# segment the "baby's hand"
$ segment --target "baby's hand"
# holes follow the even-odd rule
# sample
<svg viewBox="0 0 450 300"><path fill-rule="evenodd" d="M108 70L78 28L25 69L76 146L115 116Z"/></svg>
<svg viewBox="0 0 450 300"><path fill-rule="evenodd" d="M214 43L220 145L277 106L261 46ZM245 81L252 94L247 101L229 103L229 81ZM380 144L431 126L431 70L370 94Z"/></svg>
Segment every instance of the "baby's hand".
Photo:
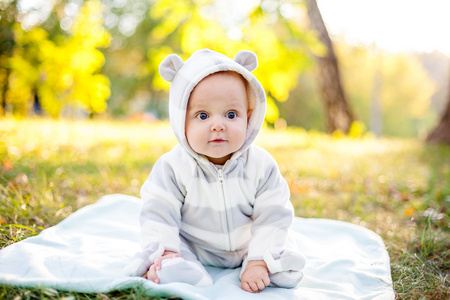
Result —
<svg viewBox="0 0 450 300"><path fill-rule="evenodd" d="M241 277L241 288L245 291L253 293L258 293L271 283L270 282L267 265L263 260L257 260L253 261L249 261L249 262Z"/></svg>
<svg viewBox="0 0 450 300"><path fill-rule="evenodd" d="M143 275L143 277L152 281L158 284L159 283L159 279L156 273L156 271L160 270L161 268L161 262L162 260L180 257L180 254L177 253L172 251L165 251L162 256L155 258L154 262L150 267L150 268L147 273Z"/></svg>

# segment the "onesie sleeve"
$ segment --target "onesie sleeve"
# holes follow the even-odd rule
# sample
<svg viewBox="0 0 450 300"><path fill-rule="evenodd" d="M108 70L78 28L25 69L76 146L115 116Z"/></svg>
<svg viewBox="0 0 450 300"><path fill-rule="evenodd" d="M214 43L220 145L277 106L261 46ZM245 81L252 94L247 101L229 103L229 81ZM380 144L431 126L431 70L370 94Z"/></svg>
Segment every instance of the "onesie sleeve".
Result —
<svg viewBox="0 0 450 300"><path fill-rule="evenodd" d="M261 175L256 194L256 198L253 207L253 221L251 232L253 237L249 245L247 258L243 261L243 271L250 260L264 260L266 263L271 274L287 271L299 271L304 268L305 259L292 245L288 245L288 233L294 218L294 210L290 200L290 194L288 184L282 176L274 159L267 153L268 157L263 160Z"/></svg>
<svg viewBox="0 0 450 300"><path fill-rule="evenodd" d="M140 217L141 231L141 243L143 251L137 254L126 268L125 273L130 276L141 276L149 269L155 258L163 254L165 250L168 250L180 253L180 243L179 230L181 222L181 210L184 200L184 196L183 187L179 185L176 173L168 157L163 155L154 165L148 178L141 189L141 197L144 202Z"/></svg>

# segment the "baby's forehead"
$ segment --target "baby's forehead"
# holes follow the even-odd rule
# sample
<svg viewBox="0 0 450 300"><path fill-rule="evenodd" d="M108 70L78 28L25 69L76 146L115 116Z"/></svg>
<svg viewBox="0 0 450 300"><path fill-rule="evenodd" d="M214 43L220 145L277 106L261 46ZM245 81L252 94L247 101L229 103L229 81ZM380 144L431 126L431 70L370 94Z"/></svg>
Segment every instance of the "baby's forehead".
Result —
<svg viewBox="0 0 450 300"><path fill-rule="evenodd" d="M192 96L199 88L200 85L203 89L211 84L217 84L217 81L228 81L230 80L239 85L242 83L246 91L247 100L249 101L249 84L247 80L239 73L234 71L219 71L208 75L198 82L196 86L191 90L188 100L189 103ZM234 79L239 79L237 80Z"/></svg>
<svg viewBox="0 0 450 300"><path fill-rule="evenodd" d="M212 78L220 80L225 80L233 78L237 78L241 80L244 83L245 87L248 83L246 79L240 74L234 71L218 71L207 76L200 81L197 85L204 81L207 81L207 79L211 79Z"/></svg>

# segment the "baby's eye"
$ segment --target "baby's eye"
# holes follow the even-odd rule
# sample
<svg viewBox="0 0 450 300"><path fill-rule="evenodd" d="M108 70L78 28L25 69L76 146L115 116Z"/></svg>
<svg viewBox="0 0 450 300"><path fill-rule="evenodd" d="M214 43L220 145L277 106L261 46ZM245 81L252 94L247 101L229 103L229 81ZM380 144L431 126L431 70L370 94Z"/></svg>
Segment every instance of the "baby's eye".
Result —
<svg viewBox="0 0 450 300"><path fill-rule="evenodd" d="M203 112L202 112L198 114L197 113L197 118L201 120L206 120L208 118L208 114Z"/></svg>
<svg viewBox="0 0 450 300"><path fill-rule="evenodd" d="M228 112L227 114L227 118L232 119L233 119L237 116L236 112Z"/></svg>

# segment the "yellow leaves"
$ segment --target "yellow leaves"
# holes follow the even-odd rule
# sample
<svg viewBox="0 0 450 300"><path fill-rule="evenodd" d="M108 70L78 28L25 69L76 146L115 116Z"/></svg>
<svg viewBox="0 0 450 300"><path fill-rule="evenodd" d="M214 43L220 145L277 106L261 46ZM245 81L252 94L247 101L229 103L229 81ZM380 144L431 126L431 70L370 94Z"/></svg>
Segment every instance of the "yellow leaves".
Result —
<svg viewBox="0 0 450 300"><path fill-rule="evenodd" d="M294 86L295 82L295 78L290 74L286 72L284 72L278 71L278 72L271 73L273 74L269 77L269 81L268 83L270 87L270 90L273 95L276 99L280 101L284 101L288 99L290 89Z"/></svg>
<svg viewBox="0 0 450 300"><path fill-rule="evenodd" d="M272 98L268 97L267 100L267 105L266 118L267 122L268 122L272 124L276 122L279 117L279 112L278 108Z"/></svg>
<svg viewBox="0 0 450 300"><path fill-rule="evenodd" d="M109 89L110 84L109 80L105 75L97 74L92 77L91 83L92 89L92 95L90 103L92 111L98 113L103 112L106 108L106 100L110 95L110 87Z"/></svg>
<svg viewBox="0 0 450 300"><path fill-rule="evenodd" d="M75 38L78 38L82 44L86 46L87 48L104 47L108 46L111 38L108 32L103 28L102 23L102 3L97 0L91 0L85 2L82 7L80 12L73 24L71 30Z"/></svg>
<svg viewBox="0 0 450 300"><path fill-rule="evenodd" d="M199 13L199 9L195 10L191 10L189 22L184 25L182 29L182 34L180 44L184 52L190 55L197 50L203 48L207 48L224 53L226 55L233 57L235 53L230 53L230 49L231 51L237 43L229 39L224 28L214 19L210 19L202 18Z"/></svg>
<svg viewBox="0 0 450 300"><path fill-rule="evenodd" d="M83 108L88 111L99 113L104 111L106 108L106 100L110 94L110 84L109 79L105 76L101 74L96 74L87 77L85 76L79 76L75 78L74 87L69 95L72 103L72 105Z"/></svg>
<svg viewBox="0 0 450 300"><path fill-rule="evenodd" d="M150 16L160 22L157 26L152 29L151 35L152 39L158 42L164 39L176 30L182 24L190 19L192 10L189 1L178 1L176 5L174 5L173 1L167 0L160 0L154 5L150 11Z"/></svg>
<svg viewBox="0 0 450 300"><path fill-rule="evenodd" d="M231 58L240 50L248 49L257 53L259 66L254 73L268 94L272 95L277 101L284 101L289 97L289 92L296 84L298 76L305 64L306 59L302 48L304 44L293 39L293 35L301 34L297 29L296 33L284 23L280 22L269 25L264 15L260 13L250 13L247 20L233 24L220 19L223 12L217 11L217 7L209 0L197 0L194 4L189 0L179 1L173 6L173 1L165 0L159 0L150 11L151 17L159 22L152 30L150 37L157 46L149 50L147 54L149 58L149 72L158 71L155 67L167 54L164 42L176 33L182 53L177 53L184 59L197 50L203 48L208 48L223 53ZM268 99L267 122L274 124L279 117L278 109L274 99ZM152 81L153 87L159 90L167 88L168 84L160 79L158 75L154 77ZM241 40L230 34L232 30L239 31L242 35Z"/></svg>
<svg viewBox="0 0 450 300"><path fill-rule="evenodd" d="M350 126L349 133L348 131L348 136L351 137L356 138L361 137L365 134L366 130L366 128L363 122L359 121L354 121Z"/></svg>
<svg viewBox="0 0 450 300"><path fill-rule="evenodd" d="M157 41L162 40L165 38L174 31L175 31L178 26L180 25L181 17L182 16L176 16L178 17L169 18L165 19L162 24L153 29L151 35L153 39Z"/></svg>
<svg viewBox="0 0 450 300"><path fill-rule="evenodd" d="M30 109L35 96L37 96L44 110L53 117L58 117L63 106L81 107L90 112L103 112L106 107L106 100L110 95L109 80L103 75L98 74L105 61L103 54L96 48L108 46L110 39L109 33L103 28L101 15L102 5L99 0L91 0L84 3L71 29L71 35L67 38L58 37L55 42L48 39L48 34L44 29L37 27L25 32L18 23L14 30L17 44L15 48L13 57L9 59L11 74L9 80L10 85L6 94L6 102L13 104L15 114L26 115Z"/></svg>
<svg viewBox="0 0 450 300"><path fill-rule="evenodd" d="M42 108L52 117L57 118L61 109L62 105L62 102L56 97L57 93L57 91L53 85L49 84L45 84L39 87L39 94L41 102Z"/></svg>
<svg viewBox="0 0 450 300"><path fill-rule="evenodd" d="M94 48L89 49L81 49L72 53L71 57L70 66L71 70L79 71L85 73L94 73L100 69L104 62L104 57L102 53Z"/></svg>
<svg viewBox="0 0 450 300"><path fill-rule="evenodd" d="M256 14L258 3L247 5L249 16L240 13L242 20L232 20L224 17L222 7L212 0L180 0L175 3L170 0L155 0L150 5L149 14L143 24L150 29L147 36L141 33L142 44L135 48L140 48L141 56L130 66L129 62L119 70L127 77L135 76L138 81L145 78L151 81L152 87L138 88L150 93L168 88L169 84L158 75L158 65L167 55L175 52L185 59L196 50L207 47L233 57L237 51L247 49L254 51L259 57L259 67L254 73L265 89L274 99L269 100L267 122L274 123L279 117L276 101L283 101L287 99L290 91L295 85L301 69L305 66L301 33L299 25L294 29L286 25L288 21L280 16L277 21L267 22L268 18L261 9ZM105 62L104 55L97 49L109 45L111 37L102 24L102 0L85 0L70 28L63 28L71 33L67 36L49 37L45 30L38 28L25 32L19 27L17 35L21 52L17 54L24 60L16 62L14 69L17 73L16 85L29 87L20 89L21 95L11 95L25 103L34 97L36 93L45 110L52 116L57 117L64 106L81 107L91 112L104 110L107 98L110 94L109 83L106 79L94 78ZM144 49L149 49L147 53L148 62L144 62ZM125 64L113 62L108 65L108 73L114 64ZM131 57L133 53L125 53L130 48L124 48L123 53ZM110 57L121 57L112 53ZM19 74L20 69L28 71ZM30 81L24 76L30 75Z"/></svg>
<svg viewBox="0 0 450 300"><path fill-rule="evenodd" d="M168 46L164 46L157 49L151 48L147 51L148 63L148 68L150 72L154 74L158 74L158 69L159 65L167 55L173 54L173 50ZM168 90L170 86L170 83L164 80L161 76L158 75L153 77L152 83L153 87L157 90Z"/></svg>
<svg viewBox="0 0 450 300"><path fill-rule="evenodd" d="M412 207L407 207L404 212L404 216L409 217L413 216L415 212L415 209Z"/></svg>
<svg viewBox="0 0 450 300"><path fill-rule="evenodd" d="M10 86L5 95L6 103L12 104L17 112L22 115L25 115L29 108L32 92L28 81L23 77L16 73L12 73L9 77L9 82Z"/></svg>
<svg viewBox="0 0 450 300"><path fill-rule="evenodd" d="M153 19L164 19L165 22L172 18L179 21L182 20L182 17L186 17L190 15L192 11L199 9L199 6L193 5L191 0L183 0L177 1L176 5L174 5L173 0L158 0L155 4L150 11L150 14ZM170 18L167 17L170 15Z"/></svg>
<svg viewBox="0 0 450 300"><path fill-rule="evenodd" d="M71 73L67 73L61 76L63 77L61 78L64 88L69 88L73 83L74 82L74 78L72 74Z"/></svg>
<svg viewBox="0 0 450 300"><path fill-rule="evenodd" d="M73 33L73 37L67 41L62 50L61 54L67 56L69 63L69 68L64 73L60 75L62 84L66 90L64 97L70 105L83 108L89 112L103 112L106 108L106 101L111 92L109 79L105 76L97 73L103 65L105 60L103 54L95 48L107 46L110 39L109 35L101 25L101 2L95 0L91 0L84 4L72 28Z"/></svg>
<svg viewBox="0 0 450 300"><path fill-rule="evenodd" d="M38 27L34 28L31 30L27 31L23 30L20 24L21 23L17 23L15 24L14 25L14 31L15 39L17 43L24 44L32 42L36 42L43 41L47 39L48 35L47 31Z"/></svg>

